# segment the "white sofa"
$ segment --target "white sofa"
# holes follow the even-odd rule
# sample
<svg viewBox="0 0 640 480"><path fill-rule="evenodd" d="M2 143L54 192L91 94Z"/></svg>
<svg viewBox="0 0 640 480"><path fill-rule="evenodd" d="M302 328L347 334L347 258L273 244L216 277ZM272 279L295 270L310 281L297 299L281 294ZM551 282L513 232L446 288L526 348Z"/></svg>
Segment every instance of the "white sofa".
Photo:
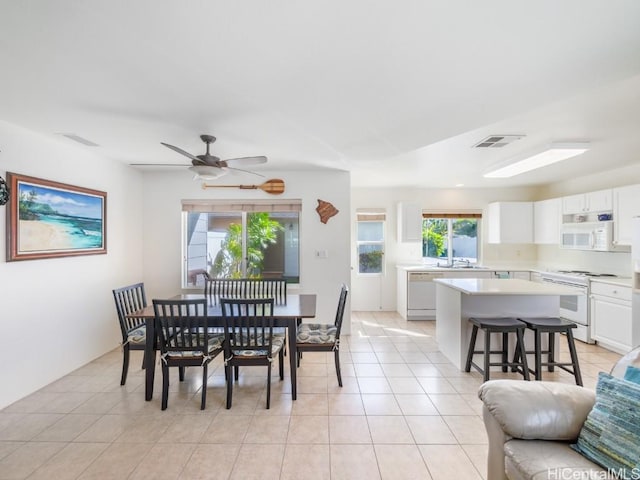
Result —
<svg viewBox="0 0 640 480"><path fill-rule="evenodd" d="M480 386L479 395L484 404L483 414L489 440L487 480L522 480L526 479L547 480L570 478L591 479L607 478L606 471L569 447L576 442L582 426L595 402L595 394L592 390L578 386L546 381L492 380ZM640 366L640 347L620 359L611 374L622 378L627 365Z"/></svg>

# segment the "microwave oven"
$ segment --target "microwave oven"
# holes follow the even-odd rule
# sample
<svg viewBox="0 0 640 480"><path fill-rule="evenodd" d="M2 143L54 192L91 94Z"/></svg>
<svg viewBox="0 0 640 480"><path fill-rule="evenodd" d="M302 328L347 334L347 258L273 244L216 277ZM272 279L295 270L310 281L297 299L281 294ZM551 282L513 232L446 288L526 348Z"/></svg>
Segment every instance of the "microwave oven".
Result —
<svg viewBox="0 0 640 480"><path fill-rule="evenodd" d="M605 222L595 222L575 223L562 225L561 230L561 248L580 250L605 251L615 251L617 249L613 243L613 221L607 221Z"/></svg>

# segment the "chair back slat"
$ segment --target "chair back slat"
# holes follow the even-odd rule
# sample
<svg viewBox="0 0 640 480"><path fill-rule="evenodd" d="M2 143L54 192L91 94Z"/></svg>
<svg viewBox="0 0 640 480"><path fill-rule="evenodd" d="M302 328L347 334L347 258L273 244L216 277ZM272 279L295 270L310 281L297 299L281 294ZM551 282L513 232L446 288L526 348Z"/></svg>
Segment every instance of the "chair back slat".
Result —
<svg viewBox="0 0 640 480"><path fill-rule="evenodd" d="M127 316L142 309L147 306L146 296L143 283L138 283L132 285L112 290L114 298L123 338L126 342L128 332L146 323L143 318L128 318Z"/></svg>
<svg viewBox="0 0 640 480"><path fill-rule="evenodd" d="M155 325L159 347L162 353L186 351L200 352L204 355L207 351L209 339L207 309L206 299L176 300L162 300L154 299L153 303L155 318Z"/></svg>
<svg viewBox="0 0 640 480"><path fill-rule="evenodd" d="M209 278L205 280L205 286L204 293L213 304L218 303L220 298L224 297L231 298L273 298L276 304L286 304L287 288L287 282L283 279L227 279Z"/></svg>
<svg viewBox="0 0 640 480"><path fill-rule="evenodd" d="M225 342L225 357L228 358L238 351L263 351L266 356L271 357L273 326L274 321L273 314L273 308L274 302L273 298L259 298L255 299L243 298L224 298L220 300L224 320Z"/></svg>

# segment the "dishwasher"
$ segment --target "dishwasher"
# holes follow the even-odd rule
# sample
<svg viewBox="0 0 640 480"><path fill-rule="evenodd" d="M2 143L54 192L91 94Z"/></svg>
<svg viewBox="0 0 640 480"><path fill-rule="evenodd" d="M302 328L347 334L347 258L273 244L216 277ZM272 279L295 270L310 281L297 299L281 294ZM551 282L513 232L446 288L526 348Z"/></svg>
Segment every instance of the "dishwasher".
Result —
<svg viewBox="0 0 640 480"><path fill-rule="evenodd" d="M443 277L444 273L426 272L408 272L408 278L407 301L407 320L431 320L435 319L436 311L436 283L433 282L434 279Z"/></svg>

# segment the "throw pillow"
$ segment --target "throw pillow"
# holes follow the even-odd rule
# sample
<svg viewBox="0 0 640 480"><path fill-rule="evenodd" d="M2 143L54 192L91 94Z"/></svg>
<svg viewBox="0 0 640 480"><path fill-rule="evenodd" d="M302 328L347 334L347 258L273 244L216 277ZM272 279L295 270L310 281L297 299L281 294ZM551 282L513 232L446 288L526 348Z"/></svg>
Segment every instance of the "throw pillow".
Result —
<svg viewBox="0 0 640 480"><path fill-rule="evenodd" d="M640 368L635 367L631 365L629 365L625 371L624 380L630 381L635 383L640 384Z"/></svg>
<svg viewBox="0 0 640 480"><path fill-rule="evenodd" d="M581 430L577 443L571 446L584 456L605 468L619 473L618 478L630 479L640 471L640 384L638 384L614 377L604 372L600 372L596 389L596 401Z"/></svg>

